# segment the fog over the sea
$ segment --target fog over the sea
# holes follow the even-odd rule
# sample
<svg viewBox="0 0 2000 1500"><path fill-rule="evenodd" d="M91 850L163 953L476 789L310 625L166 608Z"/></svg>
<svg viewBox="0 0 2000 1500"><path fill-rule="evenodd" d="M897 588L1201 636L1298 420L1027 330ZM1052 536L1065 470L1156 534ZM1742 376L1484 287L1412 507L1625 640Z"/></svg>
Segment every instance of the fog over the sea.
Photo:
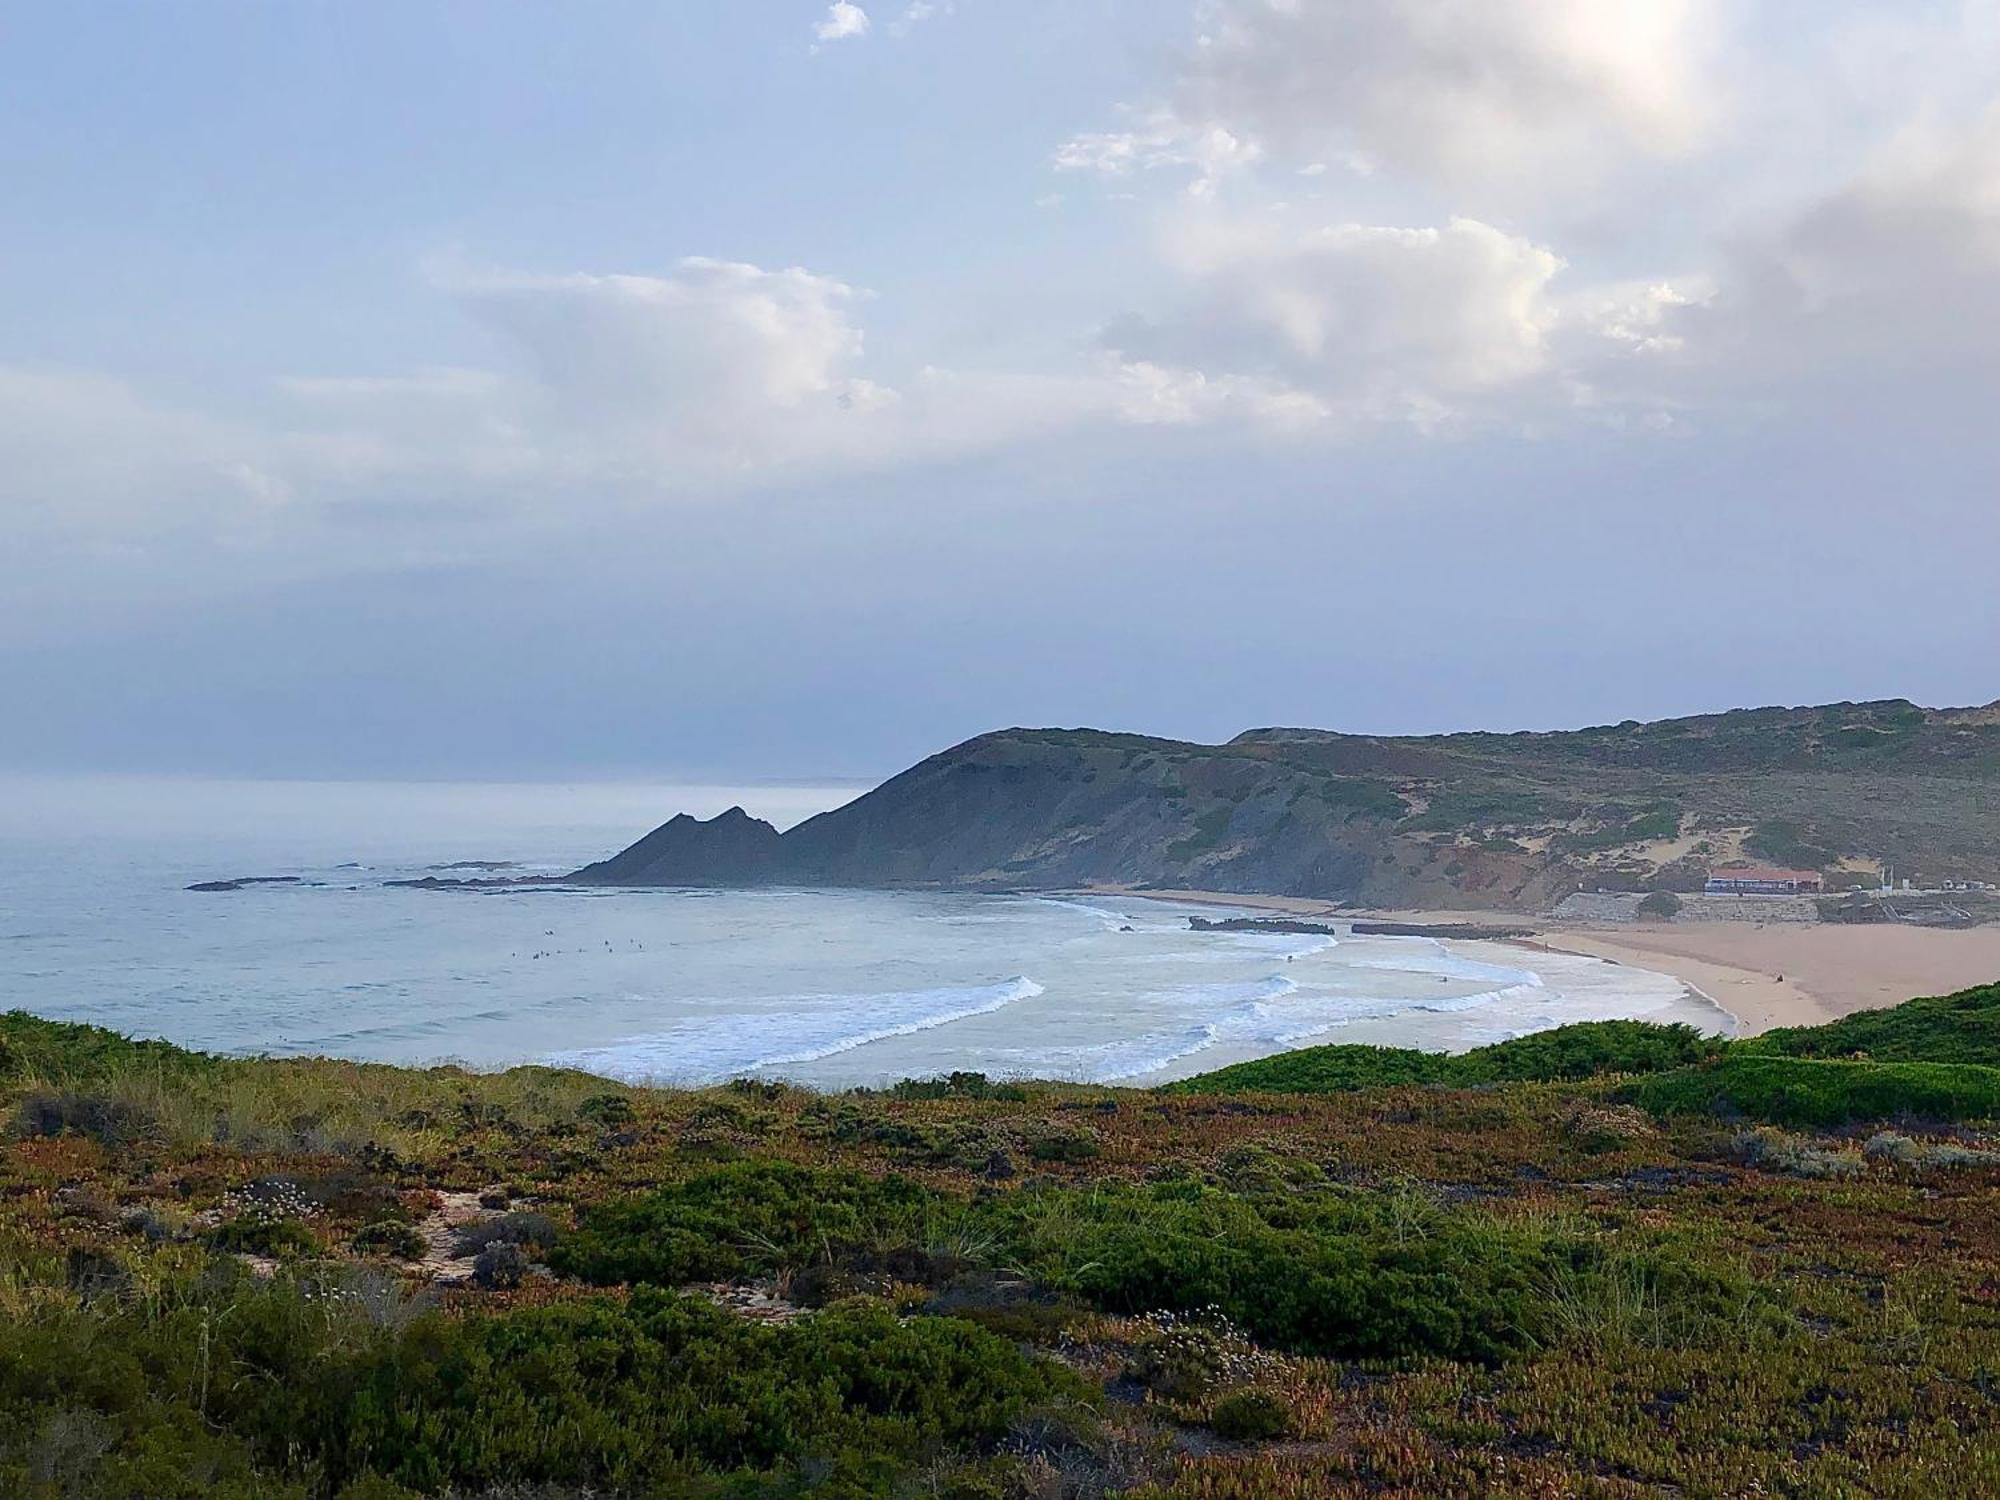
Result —
<svg viewBox="0 0 2000 1500"><path fill-rule="evenodd" d="M1276 721L1382 731L1561 726L1753 704L1899 695L1958 704L2000 694L2000 0L1629 0L987 0L463 6L418 0L323 7L124 4L6 7L0 64L0 768L313 776L871 776L1003 723L1086 723L1211 739Z"/></svg>

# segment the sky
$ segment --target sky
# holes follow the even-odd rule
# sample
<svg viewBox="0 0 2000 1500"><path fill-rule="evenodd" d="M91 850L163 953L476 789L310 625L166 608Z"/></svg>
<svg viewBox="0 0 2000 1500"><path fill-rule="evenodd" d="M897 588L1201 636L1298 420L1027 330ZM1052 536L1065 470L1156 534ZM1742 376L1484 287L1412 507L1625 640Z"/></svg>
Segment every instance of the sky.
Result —
<svg viewBox="0 0 2000 1500"><path fill-rule="evenodd" d="M2000 0L653 0L0 1L0 768L286 777L870 777L1005 724L1089 725L1209 740L1276 723L1381 733L1561 727L1752 705L1903 696L1938 705L2000 698Z"/></svg>

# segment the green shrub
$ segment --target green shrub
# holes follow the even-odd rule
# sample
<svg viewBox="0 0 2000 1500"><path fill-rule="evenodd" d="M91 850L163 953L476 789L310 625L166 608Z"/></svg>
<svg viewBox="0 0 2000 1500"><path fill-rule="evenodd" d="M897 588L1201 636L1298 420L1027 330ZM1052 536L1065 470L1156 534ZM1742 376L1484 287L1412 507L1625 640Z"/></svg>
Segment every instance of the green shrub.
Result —
<svg viewBox="0 0 2000 1500"><path fill-rule="evenodd" d="M50 1021L19 1010L0 1015L0 1079L30 1077L56 1084L78 1087L98 1083L118 1074L141 1070L170 1076L212 1072L224 1066L219 1059L159 1041L135 1040L104 1028L82 1024Z"/></svg>
<svg viewBox="0 0 2000 1500"><path fill-rule="evenodd" d="M577 1115L607 1128L617 1128L630 1124L637 1113L628 1097L615 1093L604 1093L591 1096L577 1106Z"/></svg>
<svg viewBox="0 0 2000 1500"><path fill-rule="evenodd" d="M950 1200L903 1177L873 1178L853 1172L811 1170L773 1161L731 1164L653 1193L610 1201L587 1211L575 1233L554 1248L549 1263L560 1272L598 1284L642 1283L671 1286L699 1280L722 1280L802 1266L884 1244L922 1240L925 1221L944 1210Z"/></svg>
<svg viewBox="0 0 2000 1500"><path fill-rule="evenodd" d="M385 1220L369 1224L356 1231L350 1239L350 1247L363 1255L380 1255L405 1260L421 1259L427 1247L422 1236L411 1225L391 1220Z"/></svg>
<svg viewBox="0 0 2000 1500"><path fill-rule="evenodd" d="M1086 1398L1077 1378L965 1323L939 1318L900 1319L881 1305L849 1304L788 1327L757 1326L694 1299L642 1290L626 1304L600 1299L453 1319L391 1304L361 1284L187 1284L146 1302L54 1303L0 1322L0 1493L73 1495L80 1500L306 1500L306 1496L534 1492L537 1486L633 1496L713 1493L703 1478L813 1477L812 1494L842 1500L898 1492L939 1451L975 1452L994 1442L1024 1410ZM70 1432L74 1480L53 1491L32 1482L31 1464L48 1471L49 1435ZM791 1493L790 1487L748 1486L730 1493Z"/></svg>
<svg viewBox="0 0 2000 1500"><path fill-rule="evenodd" d="M307 1256L319 1253L319 1241L304 1224L295 1219L271 1218L247 1214L226 1221L209 1232L205 1239L210 1248L220 1251L274 1257Z"/></svg>
<svg viewBox="0 0 2000 1500"><path fill-rule="evenodd" d="M1903 1119L1966 1121L2000 1118L2000 1068L1955 1064L1852 1062L1765 1055L1740 1050L1707 1067L1681 1070L1647 1079L1631 1087L1624 1096L1657 1115L1714 1113L1782 1124L1829 1127L1858 1122Z"/></svg>
<svg viewBox="0 0 2000 1500"><path fill-rule="evenodd" d="M1638 903L1637 912L1642 917L1671 920L1679 915L1684 906L1680 897L1671 891L1655 890L1647 895Z"/></svg>
<svg viewBox="0 0 2000 1500"><path fill-rule="evenodd" d="M27 1138L78 1135L115 1150L155 1138L159 1133L158 1118L129 1102L95 1093L40 1090L25 1097L18 1108L14 1125L15 1136Z"/></svg>
<svg viewBox="0 0 2000 1500"><path fill-rule="evenodd" d="M1213 1309L1261 1340L1300 1352L1350 1357L1396 1357L1427 1353L1480 1360L1497 1358L1516 1347L1537 1320L1530 1293L1552 1248L1538 1231L1504 1226L1467 1214L1439 1213L1418 1232L1386 1196L1327 1188L1247 1197L1186 1182L1025 1191L984 1204L980 1224L993 1236L998 1254L1041 1285L1115 1313Z"/></svg>
<svg viewBox="0 0 2000 1500"><path fill-rule="evenodd" d="M1813 830L1797 822L1773 818L1757 824L1744 839L1744 849L1748 853L1786 867L1817 870L1834 863L1838 856L1821 842ZM1868 734L1871 742L1877 737L1870 730Z"/></svg>
<svg viewBox="0 0 2000 1500"><path fill-rule="evenodd" d="M899 1178L763 1164L724 1167L685 1183L595 1208L550 1257L556 1268L594 1282L675 1285L813 1265L935 1285L977 1262L1012 1269L1047 1296L1123 1314L1212 1309L1260 1339L1297 1351L1356 1357L1434 1354L1488 1361L1520 1346L1537 1323L1532 1291L1561 1247L1539 1229L1509 1227L1468 1212L1447 1212L1397 1196L1301 1183L1270 1192L1233 1193L1190 1182L1033 1189L963 1203Z"/></svg>
<svg viewBox="0 0 2000 1500"><path fill-rule="evenodd" d="M1207 1094L1241 1092L1330 1093L1377 1087L1420 1085L1463 1087L1496 1082L1571 1081L1607 1074L1648 1074L1679 1068L1718 1057L1729 1044L1686 1025L1617 1020L1566 1025L1452 1056L1415 1050L1343 1044L1308 1048L1236 1065L1165 1086L1162 1092Z"/></svg>
<svg viewBox="0 0 2000 1500"><path fill-rule="evenodd" d="M1579 1023L1554 1028L1471 1051L1452 1060L1458 1081L1467 1083L1517 1081L1571 1081L1611 1074L1648 1074L1679 1068L1721 1055L1728 1044L1723 1038L1708 1036L1685 1024L1664 1025L1630 1019Z"/></svg>
<svg viewBox="0 0 2000 1500"><path fill-rule="evenodd" d="M955 1071L943 1077L905 1080L896 1083L889 1091L895 1098L909 1100L932 1100L952 1098L1025 1102L1028 1097L1027 1091L1015 1084L995 1084L984 1073L971 1071Z"/></svg>
<svg viewBox="0 0 2000 1500"><path fill-rule="evenodd" d="M1209 1424L1219 1437L1232 1441L1252 1442L1272 1440L1287 1435L1291 1422L1290 1413L1282 1401L1268 1391L1254 1388L1234 1393L1217 1402L1211 1414Z"/></svg>
<svg viewBox="0 0 2000 1500"><path fill-rule="evenodd" d="M1095 1159L1102 1152L1098 1140L1094 1135L1083 1131L1058 1131L1039 1136L1028 1143L1027 1151L1030 1158L1038 1162L1075 1164Z"/></svg>
<svg viewBox="0 0 2000 1500"><path fill-rule="evenodd" d="M1330 1093L1377 1087L1448 1083L1452 1061L1443 1054L1347 1043L1306 1048L1228 1067L1163 1086L1162 1092L1181 1094L1225 1094L1241 1092L1302 1093Z"/></svg>
<svg viewBox="0 0 2000 1500"><path fill-rule="evenodd" d="M1914 999L1892 1008L1860 1012L1818 1027L1778 1029L1738 1044L1743 1052L1822 1058L1863 1058L1878 1062L1931 1062L2000 1066L2000 983L1962 991L1948 996Z"/></svg>

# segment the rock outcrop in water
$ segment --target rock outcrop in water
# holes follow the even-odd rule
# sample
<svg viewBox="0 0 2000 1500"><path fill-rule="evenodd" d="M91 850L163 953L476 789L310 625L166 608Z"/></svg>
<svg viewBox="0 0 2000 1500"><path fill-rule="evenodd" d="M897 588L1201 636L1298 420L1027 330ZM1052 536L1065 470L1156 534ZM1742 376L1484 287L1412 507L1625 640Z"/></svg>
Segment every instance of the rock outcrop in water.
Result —
<svg viewBox="0 0 2000 1500"><path fill-rule="evenodd" d="M780 835L771 824L751 817L740 807L734 807L705 822L682 813L614 857L579 870L570 878L579 883L618 885L697 886L746 886L786 881L787 867Z"/></svg>
<svg viewBox="0 0 2000 1500"><path fill-rule="evenodd" d="M837 886L1036 890L1107 885L1310 896L1383 908L1543 910L1575 890L1698 889L1708 869L1739 861L1809 862L1835 877L1877 859L1940 879L2000 879L2000 716L1988 710L1930 710L1897 701L1800 709L1766 709L1560 733L1382 738L1297 729L1258 729L1216 746L1097 731L1014 729L981 736L921 762L862 798L783 833L736 808L706 823L681 815L620 854L570 877L585 884Z"/></svg>

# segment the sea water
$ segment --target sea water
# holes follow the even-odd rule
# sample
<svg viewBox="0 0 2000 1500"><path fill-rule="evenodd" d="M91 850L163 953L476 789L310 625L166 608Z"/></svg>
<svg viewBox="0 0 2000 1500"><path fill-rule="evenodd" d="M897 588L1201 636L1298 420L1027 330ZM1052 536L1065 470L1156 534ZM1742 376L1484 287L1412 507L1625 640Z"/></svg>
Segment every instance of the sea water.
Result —
<svg viewBox="0 0 2000 1500"><path fill-rule="evenodd" d="M841 1087L951 1071L1146 1084L1325 1040L1460 1050L1580 1019L1629 1017L1727 1029L1727 1017L1679 981L1644 970L1505 944L1356 936L1194 932L1188 907L1143 897L798 890L405 889L388 882L431 875L554 874L607 855L679 810L707 816L737 803L783 827L859 794L860 787L310 783L40 777L0 779L0 1005L235 1054L324 1054L401 1063L560 1063L631 1081L700 1083L749 1074ZM189 883L241 877L288 878L224 893L187 891Z"/></svg>

